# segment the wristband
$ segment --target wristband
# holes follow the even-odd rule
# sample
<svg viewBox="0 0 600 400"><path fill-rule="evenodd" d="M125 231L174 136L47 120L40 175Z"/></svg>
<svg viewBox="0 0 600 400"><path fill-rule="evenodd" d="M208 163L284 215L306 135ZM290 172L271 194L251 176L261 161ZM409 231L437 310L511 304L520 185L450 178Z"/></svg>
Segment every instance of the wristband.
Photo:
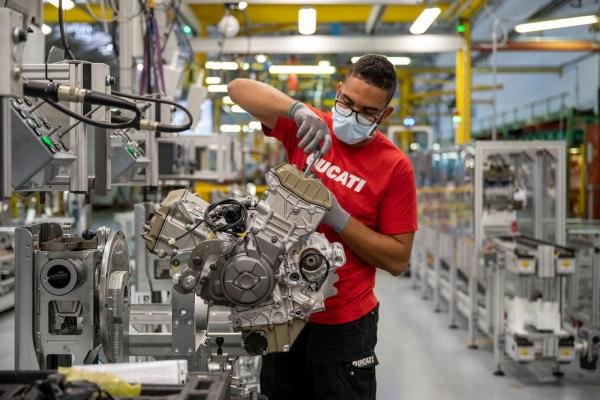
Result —
<svg viewBox="0 0 600 400"><path fill-rule="evenodd" d="M294 119L294 115L295 111L303 104L299 101L294 101L290 106L288 109L287 114L290 119Z"/></svg>

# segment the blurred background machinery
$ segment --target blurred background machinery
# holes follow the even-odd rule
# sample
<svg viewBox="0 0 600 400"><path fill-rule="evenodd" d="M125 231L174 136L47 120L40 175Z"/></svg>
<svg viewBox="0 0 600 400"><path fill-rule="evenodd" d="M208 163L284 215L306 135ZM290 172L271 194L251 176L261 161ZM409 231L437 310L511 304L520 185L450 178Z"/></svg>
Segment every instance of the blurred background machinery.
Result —
<svg viewBox="0 0 600 400"><path fill-rule="evenodd" d="M257 205L268 190L269 171L285 160L285 151L274 139L263 136L261 123L232 102L227 93L227 84L238 76L263 81L324 111L334 106L337 84L360 55L369 52L385 53L398 70L398 88L391 101L394 111L379 129L412 160L418 187L420 229L416 236L410 272L413 285L421 296L432 300L434 311L448 310L449 327L467 326L468 344L473 349L491 340L490 372L510 374L511 360L558 375L567 371L596 371L600 354L600 131L598 97L598 3L593 0L484 0L373 2L335 1L224 2L215 0L22 0L4 2L0 8L0 207L0 310L2 319L15 320L15 362L2 367L30 369L86 364L86 368L110 368L129 378L144 369L152 380L168 370L181 391L183 374L191 382L212 380L206 387L228 386L232 396L256 396L260 358L246 356L241 332L234 327L230 301L209 307L196 295L180 297L181 271L188 260L160 256L146 246L147 225L172 193L186 193L190 204L222 204L223 200L249 198ZM197 372L226 372L225 378L202 378ZM380 293L383 308L397 299L395 294ZM128 360L160 363L137 367ZM317 238L307 247L328 247ZM394 357L393 351L380 351L379 358ZM382 380L382 397L392 397ZM387 385L396 393L396 375ZM162 243L165 253L174 246Z"/></svg>

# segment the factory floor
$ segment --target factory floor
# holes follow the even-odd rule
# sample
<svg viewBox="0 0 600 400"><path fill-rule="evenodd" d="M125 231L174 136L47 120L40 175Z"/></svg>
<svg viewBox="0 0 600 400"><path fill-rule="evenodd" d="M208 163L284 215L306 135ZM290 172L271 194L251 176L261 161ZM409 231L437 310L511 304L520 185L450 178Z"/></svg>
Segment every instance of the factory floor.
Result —
<svg viewBox="0 0 600 400"><path fill-rule="evenodd" d="M418 293L411 289L410 282L407 278L395 278L383 272L378 272L376 291L380 301L379 343L376 350L379 361L377 369L378 379L378 399L394 399L427 400L431 399L464 400L478 399L495 400L517 399L530 400L570 400L598 398L600 391L600 372L590 373L581 370L574 364L564 368L565 376L558 381L550 374L550 365L535 365L519 366L507 362L505 378L492 376L492 355L490 346L483 341L479 350L468 350L466 346L466 330L460 329L451 331L447 327L447 314L434 314L430 301L423 301ZM0 341L3 345L0 352L0 369L12 369L14 365L14 311L0 313Z"/></svg>
<svg viewBox="0 0 600 400"><path fill-rule="evenodd" d="M384 272L378 271L376 293L380 301L379 338L376 351L379 361L377 369L378 389L378 399L398 399L425 400L429 399L466 400L478 399L495 400L517 399L521 400L570 400L583 399L587 400L600 398L600 372L592 373L580 370L575 363L564 368L565 376L558 380L551 375L551 365L518 365L508 362L505 367L506 377L493 376L492 348L488 341L482 340L479 350L468 350L466 329L448 330L448 314L433 312L432 302L422 300L420 294L412 289L408 278L395 278Z"/></svg>

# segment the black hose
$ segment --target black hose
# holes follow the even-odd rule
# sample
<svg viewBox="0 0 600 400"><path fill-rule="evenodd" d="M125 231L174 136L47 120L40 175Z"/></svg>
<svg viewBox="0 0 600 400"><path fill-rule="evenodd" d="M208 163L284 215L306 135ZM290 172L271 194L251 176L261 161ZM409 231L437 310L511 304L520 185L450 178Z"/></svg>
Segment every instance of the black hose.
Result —
<svg viewBox="0 0 600 400"><path fill-rule="evenodd" d="M58 101L58 89L60 85L57 81L50 82L44 81L24 81L23 84L23 93L25 96L41 98L47 100Z"/></svg>
<svg viewBox="0 0 600 400"><path fill-rule="evenodd" d="M62 0L59 0L58 5L59 26L62 45L63 45L65 54L65 58L71 60L75 60L75 57L68 43L67 37L65 33L64 22L63 8L63 4Z"/></svg>
<svg viewBox="0 0 600 400"><path fill-rule="evenodd" d="M89 125L98 127L106 129L125 129L134 127L135 125L139 123L139 116L137 115L130 120L126 122L122 123L109 123L101 121L97 121L72 111L69 109L51 100L46 100L49 105L61 112L77 120Z"/></svg>
<svg viewBox="0 0 600 400"><path fill-rule="evenodd" d="M181 105L173 101L148 97L140 96L129 94L122 93L117 91L112 91L112 94L118 96L135 100L152 102L164 104L176 107L182 111L186 114L188 120L185 124L179 125L173 125L158 123L156 131L161 132L181 132L185 131L189 129L193 123L193 117L188 109Z"/></svg>
<svg viewBox="0 0 600 400"><path fill-rule="evenodd" d="M233 230L235 228L243 227L247 219L247 211L245 207L242 203L237 200L233 199L226 199L209 205L206 210L204 214L204 221L211 230L215 232L224 232L232 234L237 234L240 233ZM210 215L217 207L224 205L237 205L240 209L240 217L234 222L217 225L216 223L211 220L212 216Z"/></svg>
<svg viewBox="0 0 600 400"><path fill-rule="evenodd" d="M83 96L83 103L104 106L115 107L132 111L135 115L130 119L124 121L122 120L116 123L109 123L101 121L96 121L83 115L78 114L59 104L59 89L62 85L56 82L32 81L27 81L23 83L23 91L26 96L36 97L44 99L54 108L77 120L93 126L109 129L125 129L134 127L139 124L142 114L135 103L127 101L119 97L113 96L105 93L86 90Z"/></svg>

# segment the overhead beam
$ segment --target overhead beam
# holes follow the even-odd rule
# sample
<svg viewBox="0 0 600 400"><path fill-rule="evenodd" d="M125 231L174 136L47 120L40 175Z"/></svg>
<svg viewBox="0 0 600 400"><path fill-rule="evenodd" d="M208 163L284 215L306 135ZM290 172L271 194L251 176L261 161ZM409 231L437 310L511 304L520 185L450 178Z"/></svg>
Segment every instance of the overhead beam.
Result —
<svg viewBox="0 0 600 400"><path fill-rule="evenodd" d="M367 4L404 5L419 5L423 2L420 0L248 0L249 5L299 5L303 6L312 5L349 5L358 4L362 5ZM195 5L220 4L228 4L232 2L231 0L184 0L184 4Z"/></svg>
<svg viewBox="0 0 600 400"><path fill-rule="evenodd" d="M77 4L73 9L64 11L64 17L65 23L77 22L84 23L94 23L96 22L89 14L85 6ZM47 24L50 23L58 23L58 8L48 3L44 3L43 14L43 22ZM91 4L90 8L98 17L102 18L102 12L101 7L97 4ZM109 7L105 7L106 16L108 20L112 19L112 14Z"/></svg>
<svg viewBox="0 0 600 400"><path fill-rule="evenodd" d="M475 17L480 10L485 4L487 0L471 0L464 3L458 10L458 16L460 19L470 21L474 17Z"/></svg>
<svg viewBox="0 0 600 400"><path fill-rule="evenodd" d="M234 10L232 13L243 26L246 15L250 24L298 24L298 11L306 4L256 4L252 3L245 9L244 13ZM323 4L313 5L317 12L317 24L334 23L354 23L365 24L373 6L365 3ZM411 23L419 16L423 9L423 5L387 5L386 10L381 19L382 23ZM215 25L221 20L224 14L224 4L190 4L189 6L201 22ZM440 8L445 9L446 5L441 4Z"/></svg>
<svg viewBox="0 0 600 400"><path fill-rule="evenodd" d="M447 90L434 90L430 91L416 92L410 95L409 99L412 101L421 99L427 97L441 97L446 96L455 95L455 89L449 89ZM489 85L475 85L471 88L473 92L481 92L486 91L499 90L503 88L503 85L495 85L497 86Z"/></svg>
<svg viewBox="0 0 600 400"><path fill-rule="evenodd" d="M537 10L527 17L528 20L533 20L546 18L570 3L572 0L552 0L537 9ZM484 61L490 56L491 52L482 52L475 57L474 57L472 61L473 65L479 64ZM513 28L509 33L507 40L510 41L514 39L519 35Z"/></svg>
<svg viewBox="0 0 600 400"><path fill-rule="evenodd" d="M254 37L250 40L246 37L238 37L229 39L225 41L215 38L206 39L196 38L191 40L192 47L195 52L205 53L210 52L225 54L240 54L244 53L259 54L263 53L272 54L354 54L379 52L384 53L431 53L454 52L461 48L461 39L454 35L406 35L384 36L338 36L316 35L309 36L295 35L293 36L265 37Z"/></svg>
<svg viewBox="0 0 600 400"><path fill-rule="evenodd" d="M595 41L575 40L518 40L508 42L502 46L497 48L498 51L540 51L563 52L596 52L600 51L600 43ZM488 52L492 51L492 43L477 42L472 47L473 50L483 52Z"/></svg>
<svg viewBox="0 0 600 400"><path fill-rule="evenodd" d="M365 28L365 35L373 35L377 29L381 22L382 18L388 6L380 4L377 4L372 6Z"/></svg>
<svg viewBox="0 0 600 400"><path fill-rule="evenodd" d="M560 66L556 67L538 66L500 66L496 69L498 73L507 74L562 74L563 70ZM416 66L410 67L400 67L396 69L399 71L407 71L413 74L455 74L455 66L448 66L430 67L424 66L422 67ZM471 71L475 74L492 74L492 67L473 67Z"/></svg>

